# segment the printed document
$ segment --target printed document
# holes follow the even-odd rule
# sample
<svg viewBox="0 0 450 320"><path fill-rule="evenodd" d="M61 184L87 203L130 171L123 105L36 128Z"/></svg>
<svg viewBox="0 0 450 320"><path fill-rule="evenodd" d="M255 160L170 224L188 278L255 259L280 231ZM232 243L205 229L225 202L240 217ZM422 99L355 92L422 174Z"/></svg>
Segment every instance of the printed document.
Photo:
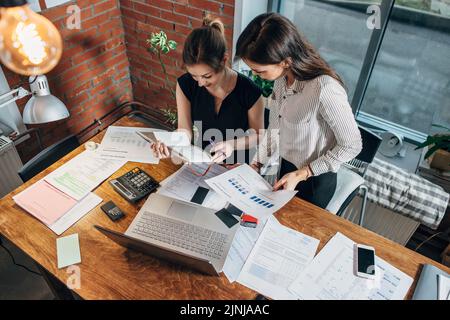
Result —
<svg viewBox="0 0 450 320"><path fill-rule="evenodd" d="M204 180L207 184L227 201L244 212L265 221L268 217L281 208L294 197L297 191L290 191L286 190L274 191L272 187L269 183L247 164L243 164L223 174L210 179Z"/></svg>
<svg viewBox="0 0 450 320"><path fill-rule="evenodd" d="M340 233L337 233L326 245L319 253L313 261L291 285L289 289L297 298L307 300L397 300L404 299L413 281L411 277L386 262L380 258L376 256L376 279L372 280L359 277L354 275L354 242Z"/></svg>
<svg viewBox="0 0 450 320"><path fill-rule="evenodd" d="M131 127L109 126L98 149L94 153L101 158L135 162L155 164L159 163L159 159L154 156L149 143L136 133L142 131L154 131L159 129Z"/></svg>
<svg viewBox="0 0 450 320"><path fill-rule="evenodd" d="M85 197L90 192L110 176L124 165L127 162L123 160L116 160L97 158L94 155L95 152L89 151L84 151L45 177L44 179L49 183L61 191L78 201Z"/></svg>
<svg viewBox="0 0 450 320"><path fill-rule="evenodd" d="M221 174L227 171L227 169L217 164L212 164L208 172L203 176L198 176L204 173L208 169L209 165L205 163L201 163L197 164L185 164L176 172L163 181L161 182L161 186L158 191L158 193L174 198L190 202L199 187L210 189L207 194L201 205L212 209L219 210L225 207L227 201L218 194L209 188L209 186L205 183L205 179L211 178Z"/></svg>
<svg viewBox="0 0 450 320"><path fill-rule="evenodd" d="M256 228L252 228L240 226L237 231L234 238L223 268L223 272L227 278L231 283L237 280L242 269L255 244L264 228L265 222L262 221L257 224Z"/></svg>
<svg viewBox="0 0 450 320"><path fill-rule="evenodd" d="M268 220L264 229L249 256L241 272L237 281L242 284L264 295L273 299L295 299L296 297L287 290L289 286L313 259L315 253L319 244L319 240L306 235L280 224L275 217L271 216Z"/></svg>

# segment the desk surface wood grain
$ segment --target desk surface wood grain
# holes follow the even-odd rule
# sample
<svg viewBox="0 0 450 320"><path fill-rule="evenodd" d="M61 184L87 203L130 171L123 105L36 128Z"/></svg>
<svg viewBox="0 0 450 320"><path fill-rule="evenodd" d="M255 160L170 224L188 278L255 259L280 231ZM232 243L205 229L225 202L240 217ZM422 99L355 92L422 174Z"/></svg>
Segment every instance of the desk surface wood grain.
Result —
<svg viewBox="0 0 450 320"><path fill-rule="evenodd" d="M62 236L79 233L82 262L78 265L80 269L80 288L73 290L83 299L254 299L257 293L237 283L230 284L222 273L220 277L206 276L182 267L128 250L116 244L94 228L95 224L120 232L125 231L143 204L145 199L134 205L129 203L116 193L106 181L93 191L105 201L112 200L126 213L126 217L115 224L104 214L98 206L65 232ZM406 298L411 297L423 263L435 265L450 273L450 269L387 239L333 215L295 197L275 215L281 223L320 240L319 251L336 232L340 232L357 242L374 246L378 256L416 279ZM57 235L14 203L13 196L65 163L85 149L81 146L23 185L0 200L0 233L11 241L39 264L62 282L66 284L70 276L67 269L57 269L56 244ZM113 179L138 166L153 176L156 180L162 181L180 167L167 160L163 160L157 165L152 165L129 162L107 180ZM140 122L124 117L114 124L122 126L144 126ZM100 143L105 130L91 139Z"/></svg>

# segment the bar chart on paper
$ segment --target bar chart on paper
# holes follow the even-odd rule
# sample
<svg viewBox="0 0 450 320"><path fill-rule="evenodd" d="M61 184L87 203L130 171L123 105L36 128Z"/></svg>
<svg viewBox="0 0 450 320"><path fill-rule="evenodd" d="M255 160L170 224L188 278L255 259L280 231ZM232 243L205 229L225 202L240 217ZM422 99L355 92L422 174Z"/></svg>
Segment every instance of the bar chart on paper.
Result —
<svg viewBox="0 0 450 320"><path fill-rule="evenodd" d="M259 198L262 196L252 195L250 194L248 197L254 204L262 206L262 207L271 208L275 205L269 201ZM240 183L237 179L233 178L228 179L228 181L235 189L243 195L247 195L250 191Z"/></svg>

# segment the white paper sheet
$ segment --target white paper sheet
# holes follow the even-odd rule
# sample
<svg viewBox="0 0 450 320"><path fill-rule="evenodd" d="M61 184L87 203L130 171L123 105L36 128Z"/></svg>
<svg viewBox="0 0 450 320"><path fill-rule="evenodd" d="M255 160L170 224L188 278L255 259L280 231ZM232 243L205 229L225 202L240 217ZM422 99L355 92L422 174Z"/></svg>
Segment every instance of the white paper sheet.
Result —
<svg viewBox="0 0 450 320"><path fill-rule="evenodd" d="M60 218L56 222L49 226L50 229L58 235L63 233L74 224L102 202L102 199L94 193L89 193L86 197L79 202L70 210Z"/></svg>
<svg viewBox="0 0 450 320"><path fill-rule="evenodd" d="M280 190L282 191L272 191L272 186L254 170L248 164L243 164L223 174L205 181L211 188L236 207L244 212L260 219L265 220L272 214L282 207L295 196L296 191Z"/></svg>
<svg viewBox="0 0 450 320"><path fill-rule="evenodd" d="M203 163L201 164L186 164L176 172L160 183L161 187L159 188L158 193L178 199L189 202L192 198L199 186L210 189L202 204L202 206L217 210L222 209L226 204L226 200L221 197L220 195L215 192L205 183L205 179L211 178L221 174L228 170L222 166L215 164L213 164L207 174L203 177L195 175L192 171L201 174L205 172L209 165Z"/></svg>
<svg viewBox="0 0 450 320"><path fill-rule="evenodd" d="M438 300L450 300L450 278L445 276L446 275L438 275Z"/></svg>
<svg viewBox="0 0 450 320"><path fill-rule="evenodd" d="M110 159L116 159L126 161L155 164L159 164L159 159L154 156L149 143L136 133L139 131L155 131L158 129L131 127L110 126L105 134L99 147L96 151L96 155L101 158Z"/></svg>
<svg viewBox="0 0 450 320"><path fill-rule="evenodd" d="M296 295L299 299L312 300L395 300L404 299L413 281L413 279L401 271L386 262L380 258L376 256L376 280L365 279L354 275L354 242L340 233L337 233L326 245L320 252L313 261L295 281L289 286L289 291Z"/></svg>
<svg viewBox="0 0 450 320"><path fill-rule="evenodd" d="M256 242L264 228L265 224L261 222L257 224L256 228L253 228L240 226L236 233L234 238L230 249L225 262L223 269L224 274L231 283L237 280L242 269Z"/></svg>
<svg viewBox="0 0 450 320"><path fill-rule="evenodd" d="M96 157L94 151L84 151L45 177L44 179L49 183L61 191L78 201L85 197L90 192L110 176L124 165L126 161L121 160L101 159Z"/></svg>
<svg viewBox="0 0 450 320"><path fill-rule="evenodd" d="M238 282L260 293L273 299L295 299L295 296L288 291L288 287L292 282L312 260L319 244L319 240L303 234L280 224L272 215L268 220L265 227L248 258L238 278Z"/></svg>

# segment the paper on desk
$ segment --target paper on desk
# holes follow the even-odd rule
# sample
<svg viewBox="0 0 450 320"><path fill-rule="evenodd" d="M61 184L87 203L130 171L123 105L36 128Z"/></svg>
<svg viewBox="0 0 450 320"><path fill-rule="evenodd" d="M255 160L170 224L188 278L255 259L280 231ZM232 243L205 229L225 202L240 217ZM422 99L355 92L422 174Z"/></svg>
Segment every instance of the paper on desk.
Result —
<svg viewBox="0 0 450 320"><path fill-rule="evenodd" d="M78 201L85 197L90 192L110 176L124 165L127 161L121 160L103 159L95 157L94 152L90 151L84 151L45 177L45 181L62 191L74 199Z"/></svg>
<svg viewBox="0 0 450 320"><path fill-rule="evenodd" d="M57 265L59 269L75 264L80 263L81 261L81 256L80 251L78 234L73 234L71 235L56 239L57 251Z"/></svg>
<svg viewBox="0 0 450 320"><path fill-rule="evenodd" d="M226 200L244 212L260 219L265 220L272 214L278 210L294 197L297 191L290 191L286 190L274 191L271 185L247 164L243 164L223 174L205 181L209 186Z"/></svg>
<svg viewBox="0 0 450 320"><path fill-rule="evenodd" d="M313 261L291 285L288 289L300 299L311 300L395 300L404 299L413 281L413 279L401 271L386 262L380 258L376 256L376 280L365 279L354 275L354 242L340 233L337 233L326 245L319 253Z"/></svg>
<svg viewBox="0 0 450 320"><path fill-rule="evenodd" d="M158 193L188 202L191 200L199 186L209 189L209 186L205 183L205 179L211 178L221 174L228 170L222 166L215 164L213 164L206 175L202 177L194 174L192 170L200 174L205 172L209 165L204 163L200 164L184 164L179 170L160 183L161 187L159 188ZM226 204L226 200L224 199L218 194L210 189L202 204L203 206L217 210L223 209Z"/></svg>
<svg viewBox="0 0 450 320"><path fill-rule="evenodd" d="M450 300L450 278L444 275L440 274L438 276L438 286L437 284L438 292L438 300Z"/></svg>
<svg viewBox="0 0 450 320"><path fill-rule="evenodd" d="M240 226L237 231L234 238L225 262L223 269L224 274L231 283L237 280L242 269L247 259L260 235L266 223L261 221L261 222L257 224L256 228L253 228Z"/></svg>
<svg viewBox="0 0 450 320"><path fill-rule="evenodd" d="M271 216L268 220L264 229L249 256L238 278L238 282L264 295L273 299L295 299L295 296L288 291L288 287L292 282L312 260L319 244L319 240L303 234L280 224L275 217Z"/></svg>
<svg viewBox="0 0 450 320"><path fill-rule="evenodd" d="M145 128L131 127L109 126L98 149L96 151L96 155L101 158L135 162L155 164L159 163L159 159L154 156L149 143L137 134L137 132L143 131L155 131L159 129Z"/></svg>
<svg viewBox="0 0 450 320"><path fill-rule="evenodd" d="M68 211L75 206L77 201L43 180L40 180L13 197L13 199L18 205L41 221L47 225L51 225Z"/></svg>
<svg viewBox="0 0 450 320"><path fill-rule="evenodd" d="M58 235L63 233L74 224L89 212L93 209L100 203L102 202L102 199L93 193L89 193L86 197L81 200L65 214L56 221L51 225L50 224L49 228Z"/></svg>

